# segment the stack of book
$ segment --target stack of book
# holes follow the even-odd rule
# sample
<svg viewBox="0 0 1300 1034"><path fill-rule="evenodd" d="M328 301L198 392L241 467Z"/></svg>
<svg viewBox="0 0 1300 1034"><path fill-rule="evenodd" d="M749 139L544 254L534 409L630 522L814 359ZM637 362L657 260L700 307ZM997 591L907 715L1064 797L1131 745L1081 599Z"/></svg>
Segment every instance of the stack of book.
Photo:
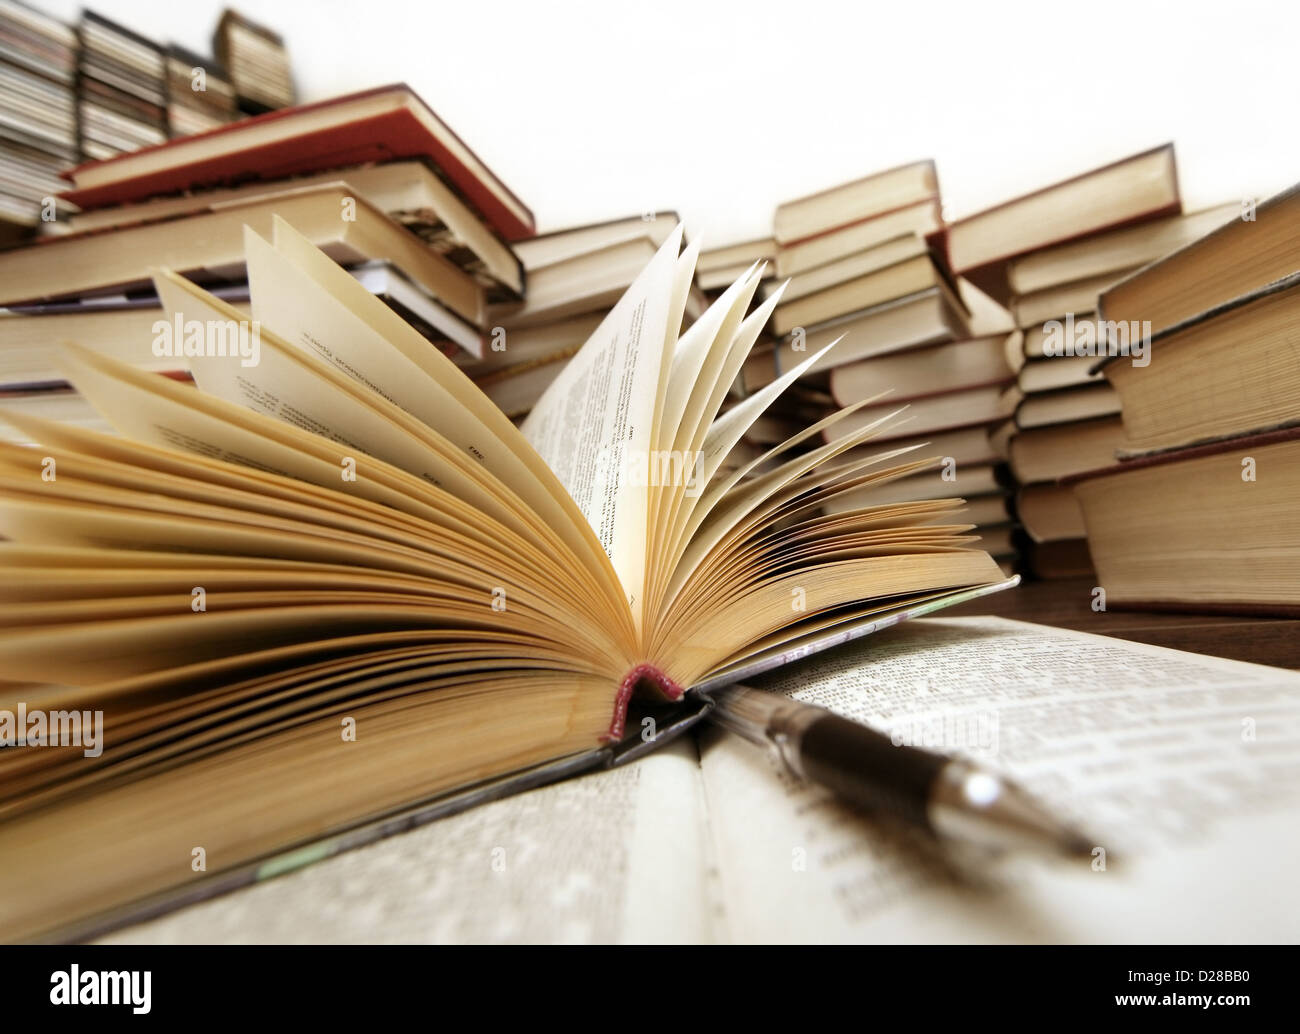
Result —
<svg viewBox="0 0 1300 1034"><path fill-rule="evenodd" d="M747 391L759 388L796 363L804 351L814 351L838 337L846 338L812 373L890 349L937 342L961 336L967 328L967 314L956 289L929 247L927 238L942 229L938 180L933 161L920 161L779 205L773 221L775 282L763 287L763 300L782 292L769 327L780 343L753 356L743 372Z"/></svg>
<svg viewBox="0 0 1300 1034"><path fill-rule="evenodd" d="M173 44L166 53L168 127L171 136L182 136L200 132L232 121L239 117L234 91L224 68L212 59L203 57Z"/></svg>
<svg viewBox="0 0 1300 1034"><path fill-rule="evenodd" d="M1116 326L1150 325L1150 362L1139 365L1121 354L1104 360L1101 370L1120 398L1123 430L1119 464L1081 475L1072 484L1081 506L1098 577L1110 605L1295 614L1300 610L1300 366L1296 361L1300 305L1300 186L1257 206L1238 206L1239 217L1101 293L1100 317Z"/></svg>
<svg viewBox="0 0 1300 1034"><path fill-rule="evenodd" d="M1022 351L1020 335L1004 326L983 335L881 355L835 368L829 373L833 407L853 405L861 407L825 432L826 441L835 441L906 407L899 430L856 451L863 455L875 448L916 450L916 456L939 457L938 462L890 485L865 488L842 495L827 509L839 513L859 507L956 497L966 499L966 507L955 520L976 525L981 547L1009 568L1017 555L1009 493L998 453L990 441L989 431L1006 418L1020 398L1013 382Z"/></svg>
<svg viewBox="0 0 1300 1034"><path fill-rule="evenodd" d="M1094 369L1098 354L1096 311L1098 294L1106 286L1197 233L1200 220L1182 216L1173 149L1170 144L1057 183L956 222L947 231L947 254L953 268L1005 301L1023 338L1023 355L1016 382L1021 396L1012 420L993 434L994 445L1006 456L1018 487L1016 513L1028 536L1024 568L1038 577L1068 577L1091 571L1081 514L1070 490L1057 482L1112 454L1119 436L1118 397Z"/></svg>
<svg viewBox="0 0 1300 1034"><path fill-rule="evenodd" d="M1060 480L1109 462L1122 438L1120 418L1115 414L1086 416L1094 410L1111 409L1118 401L1098 370L1096 352L1107 347L1112 332L1098 316L1092 284L1113 281L1193 241L1239 214L1240 205L1225 205L1186 215L1174 216L1040 250L1010 264L1008 277L1012 290L1022 297L1084 283L1088 292L1066 300L1073 308L1053 323L1036 324L1025 332L1027 363L1019 377L1026 399L1017 415L1021 427L1009 442L1009 462L1018 483L1017 510L1021 521L1037 548L1041 575L1086 573L1083 518L1072 492ZM1081 420L1064 420L1074 406L1085 415Z"/></svg>
<svg viewBox="0 0 1300 1034"><path fill-rule="evenodd" d="M281 219L342 264L444 352L483 356L493 298L522 296L524 273L502 236L525 237L532 233L532 213L411 91L395 87L246 119L202 136L175 139L164 147L78 167L69 174L75 186L66 196L83 210L74 219L74 232L44 244L0 253L0 304L12 310L0 322L5 361L0 368L0 390L44 393L31 404L65 405L69 390L53 369L53 346L69 336L135 365L185 376L184 356L159 363L148 329L162 310L150 280L152 269L162 266L227 292L227 300L248 305L244 260L246 227L270 239ZM378 151L402 155L390 164L333 167L331 163ZM418 223L437 244L410 229Z"/></svg>
<svg viewBox="0 0 1300 1034"><path fill-rule="evenodd" d="M0 0L0 245L27 237L41 222L42 206L61 189L57 173L79 157L74 91L77 63L77 41L75 31L62 23L13 0Z"/></svg>
<svg viewBox="0 0 1300 1034"><path fill-rule="evenodd" d="M775 259L777 252L777 244L774 238L765 237L714 248L706 248L700 252L696 268L696 282L700 289L710 296L716 296L743 274L755 262L767 262L764 282L769 281L776 277Z"/></svg>
<svg viewBox="0 0 1300 1034"><path fill-rule="evenodd" d="M79 27L80 51L78 86L81 152L90 159L103 159L166 141L166 64L162 50L147 39L93 12L85 11Z"/></svg>
<svg viewBox="0 0 1300 1034"><path fill-rule="evenodd" d="M908 417L886 444L899 447L926 446L925 454L942 456L942 470L917 474L893 484L844 494L829 509L911 502L940 495L968 499L968 511L959 518L977 525L985 549L1003 561L1014 555L1007 498L987 436L988 428L1006 417L1018 399L1013 382L1024 352L1006 311L972 285L953 278L934 242L942 226L938 179L933 162L923 160L778 206L774 219L777 277L790 280L763 288L765 299L779 298L770 326L780 343L748 362L744 377L746 390L755 391L807 356L840 337L839 343L812 367L809 382L786 397L811 409L791 414L791 423L816 419L817 392L822 393L820 416L845 405L862 407L823 434L828 442L850 434L906 403Z"/></svg>
<svg viewBox="0 0 1300 1034"><path fill-rule="evenodd" d="M229 70L240 109L249 114L256 114L293 105L296 99L288 57L282 38L271 30L255 23L228 8L223 14L214 33L213 48L218 60Z"/></svg>
<svg viewBox="0 0 1300 1034"><path fill-rule="evenodd" d="M522 419L575 353L589 337L680 221L675 212L666 211L568 228L515 243L513 249L525 269L526 295L523 300L494 305L489 315L490 333L482 355L457 357L465 372L511 419ZM703 307L700 295L688 301L688 311L698 316Z"/></svg>

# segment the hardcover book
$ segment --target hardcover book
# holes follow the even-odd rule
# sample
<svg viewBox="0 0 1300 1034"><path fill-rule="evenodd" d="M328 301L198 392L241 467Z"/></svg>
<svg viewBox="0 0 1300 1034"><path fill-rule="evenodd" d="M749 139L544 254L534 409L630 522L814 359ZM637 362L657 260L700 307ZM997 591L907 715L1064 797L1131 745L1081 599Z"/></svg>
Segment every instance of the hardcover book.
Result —
<svg viewBox="0 0 1300 1034"><path fill-rule="evenodd" d="M1300 308L1300 276L1298 272L1243 297L1232 300L1157 333L1150 341L1150 363L1139 366L1120 355L1093 363L1119 395L1126 438L1123 455L1165 450L1300 424L1300 377L1295 360L1295 327Z"/></svg>
<svg viewBox="0 0 1300 1034"><path fill-rule="evenodd" d="M1172 143L1167 144L1007 201L949 225L945 236L950 267L1000 299L1009 293L1008 262L1029 252L1093 234L1180 213L1181 200Z"/></svg>
<svg viewBox="0 0 1300 1034"><path fill-rule="evenodd" d="M536 232L532 212L408 86L398 84L291 108L284 108L127 154L80 165L66 174L75 186L63 196L81 209L139 201L152 196L229 185L253 179L274 180L297 174L402 158L424 158L433 162L487 223L508 241L528 238Z"/></svg>
<svg viewBox="0 0 1300 1034"><path fill-rule="evenodd" d="M897 167L781 204L776 208L773 220L774 238L783 247L847 225L859 222L939 197L937 172L933 160L924 160Z"/></svg>
<svg viewBox="0 0 1300 1034"><path fill-rule="evenodd" d="M1211 309L1252 293L1300 271L1300 234L1295 233L1300 221L1300 184L1256 204L1244 200L1237 217L1167 256L1144 267L1103 292L1099 301L1102 319L1124 321L1149 321L1154 335Z"/></svg>
<svg viewBox="0 0 1300 1034"><path fill-rule="evenodd" d="M1081 505L1092 557L1109 603L1120 607L1289 616L1300 615L1300 536L1295 515L1300 507L1300 428L1290 428L1134 458L1068 479Z"/></svg>
<svg viewBox="0 0 1300 1034"><path fill-rule="evenodd" d="M213 205L202 211L165 220L64 236L0 254L0 304L7 306L69 296L119 292L149 284L150 267L158 263L203 280L243 281L243 234L245 225L269 233L273 219L284 215L337 261L352 264L381 260L391 263L435 300L442 312L439 330L471 352L479 352L480 328L486 325L487 308L484 289L474 279L349 190L348 184L338 182L284 191L241 202Z"/></svg>

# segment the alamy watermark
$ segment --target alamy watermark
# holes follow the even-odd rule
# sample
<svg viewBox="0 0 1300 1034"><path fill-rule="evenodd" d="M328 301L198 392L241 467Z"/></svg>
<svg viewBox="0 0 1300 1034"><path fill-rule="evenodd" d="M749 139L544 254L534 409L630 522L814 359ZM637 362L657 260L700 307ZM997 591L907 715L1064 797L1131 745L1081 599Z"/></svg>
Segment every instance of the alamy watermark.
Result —
<svg viewBox="0 0 1300 1034"><path fill-rule="evenodd" d="M658 450L647 452L639 450L620 451L616 460L609 447L603 447L596 458L595 484L600 485L608 483L614 475L617 484L638 487L660 486L665 487L684 487L687 498L697 498L704 490L700 470L703 453L686 450Z"/></svg>
<svg viewBox="0 0 1300 1034"><path fill-rule="evenodd" d="M1042 325L1044 336L1042 350L1045 357L1077 356L1104 357L1127 356L1134 367L1146 367L1150 363L1151 321L1124 321L1089 319L1076 320L1071 312L1066 315L1064 321L1052 319Z"/></svg>
<svg viewBox="0 0 1300 1034"><path fill-rule="evenodd" d="M51 974L49 1000L52 1005L90 1005L129 1006L133 1014L142 1015L151 1012L151 971L117 971L83 970L75 963L66 970L56 970Z"/></svg>
<svg viewBox="0 0 1300 1034"><path fill-rule="evenodd" d="M260 362L260 322L239 320L185 320L181 313L176 313L173 320L157 320L152 326L152 354L158 358L204 357L209 358L238 358L242 367L256 367Z"/></svg>
<svg viewBox="0 0 1300 1034"><path fill-rule="evenodd" d="M893 726L890 730L890 738L894 746L907 746L946 753L960 752L970 756L992 757L998 753L999 731L999 717L996 711L980 711L963 714L948 714L924 718L908 719Z"/></svg>
<svg viewBox="0 0 1300 1034"><path fill-rule="evenodd" d="M103 750L103 711L29 710L24 702L19 702L15 711L0 708L0 747L45 746L81 746L85 757L99 757Z"/></svg>

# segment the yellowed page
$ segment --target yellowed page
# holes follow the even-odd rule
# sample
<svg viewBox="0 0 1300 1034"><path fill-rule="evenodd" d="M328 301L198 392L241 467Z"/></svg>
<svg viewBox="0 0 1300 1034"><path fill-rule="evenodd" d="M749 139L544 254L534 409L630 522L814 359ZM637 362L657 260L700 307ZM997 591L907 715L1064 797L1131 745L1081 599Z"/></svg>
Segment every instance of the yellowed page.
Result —
<svg viewBox="0 0 1300 1034"><path fill-rule="evenodd" d="M344 516L350 526L363 516L378 522L375 531L389 539L396 535L421 551L404 562L407 570L429 572L441 563L434 551L462 561L480 557L489 584L509 584L511 571L545 586L553 606L586 612L616 639L603 645L609 666L623 671L634 658L633 632L619 596L607 596L585 567L575 567L559 549L542 548L436 486L361 452L356 454L356 479L344 479L334 444L284 423L71 346L65 355L69 374L75 385L131 437L235 463L251 472L244 477L233 473L217 477L215 483L266 491ZM11 534L36 541L83 541L94 525L105 538L128 534L136 548L181 533L175 523L160 522L157 531L132 530L91 506L74 509L44 507L40 497L6 502L6 520L11 521ZM185 468L185 452L152 457L141 455L146 469L194 477L197 472ZM286 474L332 490L329 498L318 504L320 490L292 491L294 485L265 484L274 474L256 474L258 469ZM135 463L129 441L102 438L109 453ZM266 549L292 552L305 543L278 538ZM93 436L83 435L84 443L63 440L64 447L89 446L88 463L96 456ZM393 508L392 514L357 500L355 516L347 509L356 496ZM108 465L91 467L96 480L108 478ZM427 526L394 517L405 512L424 520Z"/></svg>
<svg viewBox="0 0 1300 1034"><path fill-rule="evenodd" d="M803 428L787 439L759 453L737 468L729 484L724 482L719 486L724 492L748 474L807 441L819 439L827 429L834 426L859 409L879 402L889 393L884 392L830 413L820 420Z"/></svg>
<svg viewBox="0 0 1300 1034"><path fill-rule="evenodd" d="M268 330L316 355L383 396L443 436L507 484L579 554L597 558L602 555L582 516L554 475L519 432L454 363L283 219L275 218L273 246L246 227L245 242L253 315Z"/></svg>
<svg viewBox="0 0 1300 1034"><path fill-rule="evenodd" d="M701 243L698 239L686 246L678 260L674 284L672 305L670 310L665 341L665 354L675 356L681 338L686 304L693 284L696 265L700 251ZM665 416L664 412L673 365L672 361L662 364L656 405L654 442L660 443Z"/></svg>
<svg viewBox="0 0 1300 1034"><path fill-rule="evenodd" d="M711 485L712 479L746 429L803 370L777 381L770 390L742 402L720 421L715 419L724 398L781 294L777 292L741 322L733 334L731 314L719 333L731 337L728 345L720 339L700 372L685 408L669 457L682 457L682 468L690 473L685 483L660 489L658 522L648 545L653 576L650 582L649 604L657 614L661 609L664 590L684 550L693 514ZM752 279L740 290L735 304L741 315L748 306L758 279ZM712 426L723 421L735 432L726 442L716 437L710 448L709 438Z"/></svg>
<svg viewBox="0 0 1300 1034"><path fill-rule="evenodd" d="M754 396L744 399L720 418L718 412L729 388L733 384L759 335L767 324L773 311L781 296L783 285L743 320L735 336L730 353L718 376L713 395L693 433L693 447L700 451L698 463L708 471L702 482L706 485L718 467L709 462L716 457L719 465L757 416L735 416L737 412L748 414L753 412L750 402ZM739 433L733 438L719 431L729 429L737 424L741 425Z"/></svg>
<svg viewBox="0 0 1300 1034"><path fill-rule="evenodd" d="M343 479L335 444L282 422L69 345L64 358L68 373L76 388L112 418L121 433L138 440L235 463L242 467L285 474L332 491L327 507L345 513L348 501L357 497L390 507L396 514L410 514L438 528L445 528L476 543L470 552L501 551L525 567L546 566L556 599L566 598L594 615L617 639L606 652L613 668L635 660L630 615L609 610L621 606L621 597L609 598L588 580L588 572L536 548L498 522L436 486L363 453L357 455L356 480ZM33 502L25 508L10 505L10 518L17 521L20 508L27 514L25 528L38 535L51 516ZM84 534L86 522L104 518L92 509L66 517L63 535ZM108 439L105 445L129 459L130 448L119 439ZM362 511L382 520L385 513L368 507ZM173 459L162 468L181 472Z"/></svg>
<svg viewBox="0 0 1300 1034"><path fill-rule="evenodd" d="M652 447L657 396L666 349L682 231L678 226L601 325L542 396L521 428L525 435L564 484L595 531L617 572L638 629L642 620L648 502L645 478L627 477L625 471L644 470Z"/></svg>
<svg viewBox="0 0 1300 1034"><path fill-rule="evenodd" d="M701 482L707 486L726 456L759 416L792 384L808 370L835 342L824 349L807 357L799 364L768 385L743 400L709 426L703 440L699 461ZM762 315L762 309L754 315ZM717 486L710 486L716 491Z"/></svg>
<svg viewBox="0 0 1300 1034"><path fill-rule="evenodd" d="M656 612L663 583L673 559L664 548L671 540L676 516L686 495L698 496L706 483L700 479L699 452L695 439L698 426L715 415L729 383L719 383L734 353L749 351L739 332L747 308L757 288L759 271L758 265L733 284L677 342L666 393L662 426L658 428L655 451L650 458L651 482L649 493L650 518L646 538L646 607ZM755 337L760 328L749 321Z"/></svg>
<svg viewBox="0 0 1300 1034"><path fill-rule="evenodd" d="M840 451L833 444L792 460L730 492L694 531L676 568L665 599L665 609L671 612L676 596L714 550L727 540L754 529L784 508L789 511L791 500L801 499L798 509L805 511L818 507L823 497L828 497L841 486L832 484L862 470L864 477L854 480L854 485L893 478L920 468L925 461L905 466L882 466L917 447L890 451L856 462L848 469L833 468L824 462ZM875 433L874 425L859 438L855 433L854 444L861 444ZM866 472L872 466L880 467L875 472ZM781 517L794 516L792 512L784 512Z"/></svg>
<svg viewBox="0 0 1300 1034"><path fill-rule="evenodd" d="M716 368L725 357L725 352L741 322L758 283L757 264L731 285L678 340L673 351L662 422L655 448L662 451L673 450L682 421L703 377L709 381L708 387L712 389L712 380L707 375L711 365L716 375Z"/></svg>
<svg viewBox="0 0 1300 1034"><path fill-rule="evenodd" d="M513 489L441 436L367 386L357 382L315 355L289 344L264 328L260 334L260 359L252 365L218 355L193 356L190 360L192 374L202 390L304 429L337 443L340 468L345 470L357 450L378 457L446 491L460 501L546 550L563 549L559 534L521 501ZM198 323L228 321L237 316L225 303L176 275L160 271L155 280L165 305L175 320Z"/></svg>
<svg viewBox="0 0 1300 1034"><path fill-rule="evenodd" d="M694 283L695 266L700 252L700 241L697 239L686 247L678 258L673 289L673 296L666 331L664 347L665 362L661 363L656 396L651 438L657 451L662 447L669 387L673 366L670 357L676 353L680 339L687 301ZM648 504L646 542L648 551L653 550L657 535L656 527L659 517L652 492ZM648 556L647 567L651 563Z"/></svg>
<svg viewBox="0 0 1300 1034"><path fill-rule="evenodd" d="M370 475L345 482L334 444L295 427L250 411L236 404L179 386L168 379L145 373L75 345L64 345L59 364L77 390L110 419L113 426L124 438L234 464L250 469L294 477L337 493L336 486L343 486L344 498L360 497L439 524L454 522L467 531L471 528L456 519L474 512L425 482L376 460L371 471L368 458L358 457L358 470ZM22 426L32 426L34 435L40 434L41 423L24 416ZM434 496L434 507L426 496Z"/></svg>

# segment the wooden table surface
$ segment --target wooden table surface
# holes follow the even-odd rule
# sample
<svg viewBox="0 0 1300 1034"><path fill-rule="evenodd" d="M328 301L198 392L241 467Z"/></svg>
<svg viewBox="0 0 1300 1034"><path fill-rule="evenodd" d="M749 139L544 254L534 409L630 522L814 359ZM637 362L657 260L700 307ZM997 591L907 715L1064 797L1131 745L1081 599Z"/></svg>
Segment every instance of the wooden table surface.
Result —
<svg viewBox="0 0 1300 1034"><path fill-rule="evenodd" d="M943 612L944 616L988 614L1061 627L1216 656L1290 668L1300 668L1300 619L1239 617L1112 610L1098 612L1092 611L1093 578L1027 582L1014 589L981 598Z"/></svg>

